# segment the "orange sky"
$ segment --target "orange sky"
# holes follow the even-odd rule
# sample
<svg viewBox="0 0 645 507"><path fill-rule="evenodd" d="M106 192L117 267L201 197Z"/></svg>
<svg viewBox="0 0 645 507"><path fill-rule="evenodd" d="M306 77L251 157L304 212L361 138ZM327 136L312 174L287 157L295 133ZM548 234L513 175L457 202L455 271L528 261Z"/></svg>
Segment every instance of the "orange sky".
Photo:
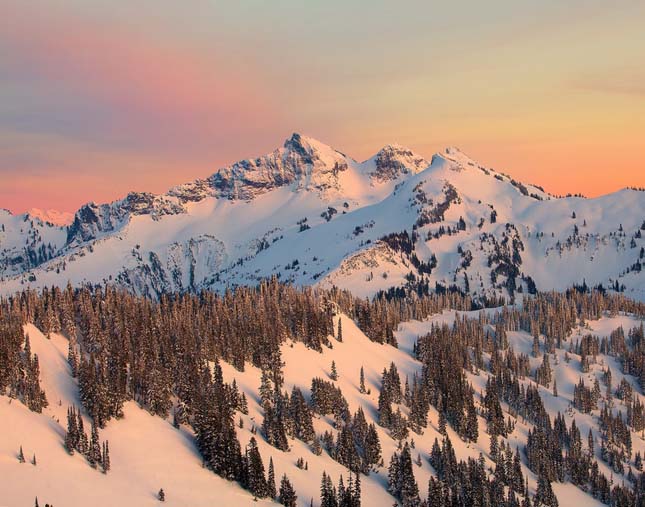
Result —
<svg viewBox="0 0 645 507"><path fill-rule="evenodd" d="M165 191L170 186L210 174L219 166L274 150L293 130L308 134L358 159L368 158L387 142L407 145L425 157L454 144L482 163L557 193L603 194L626 186L645 186L645 68L640 64L645 48L645 3L631 0L612 2L574 0L566 3L548 0L532 5L504 0L481 3L459 1L450 6L433 6L426 2L374 2L367 13L363 2L332 0L322 4L289 0L269 3L253 0L233 3L193 2L190 9L167 0L146 0L130 5L99 0L31 1L5 0L0 25L0 206L19 212L35 207L72 211L85 201L109 201L131 190Z"/></svg>

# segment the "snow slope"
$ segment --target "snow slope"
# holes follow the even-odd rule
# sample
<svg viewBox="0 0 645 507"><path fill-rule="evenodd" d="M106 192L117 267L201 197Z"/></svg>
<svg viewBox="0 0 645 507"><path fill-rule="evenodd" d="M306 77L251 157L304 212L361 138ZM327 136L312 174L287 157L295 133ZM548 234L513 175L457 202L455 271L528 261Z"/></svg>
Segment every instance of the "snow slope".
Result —
<svg viewBox="0 0 645 507"><path fill-rule="evenodd" d="M32 413L18 401L0 395L0 420L2 424L2 437L0 441L0 474L1 480L0 505L11 507L33 505L37 495L40 505L48 503L58 506L158 506L157 493L162 486L166 493L166 505L174 506L250 505L252 498L246 491L203 468L190 434L185 430L177 430L169 423L142 410L133 402L125 403L123 419L111 421L100 433L100 438L109 440L112 470L106 475L90 467L82 455L69 456L63 445L68 405L80 406L76 381L72 378L66 361L67 339L54 333L50 340L30 324L25 330L29 335L33 352L39 356L42 376L42 386L48 395L49 407L40 414ZM22 464L17 461L18 449L22 445L27 462ZM30 463L33 453L37 459L37 467ZM86 430L90 428L89 419L85 416ZM268 500L254 505L271 504Z"/></svg>
<svg viewBox="0 0 645 507"><path fill-rule="evenodd" d="M63 446L67 406L79 405L76 381L72 378L66 361L67 339L54 333L49 340L32 325L24 328L29 335L33 352L39 356L42 380L50 404L41 415L30 412L18 401L0 396L0 421L3 436L0 440L0 474L3 484L0 503L8 506L31 505L37 495L42 506L45 502L73 507L89 504L135 506L158 505L155 494L162 486L167 494L166 505L187 506L226 505L232 507L269 504L268 500L256 504L250 495L233 483L226 482L202 467L189 428L175 429L170 422L150 415L133 402L126 403L124 419L109 421L99 438L109 440L112 468L107 475L92 469L82 456L69 456ZM369 341L350 319L342 315L343 343L332 339L333 347L320 353L306 348L300 343L285 343L282 348L286 390L298 385L308 398L312 377L329 379L331 361L335 361L339 375L337 382L353 411L362 406L368 422L375 421L381 371L394 361L403 380L419 371L422 365L410 355L417 336L427 333L434 322L453 322L456 312L445 312L425 320L403 323L396 334L399 349ZM297 440L290 440L290 450L284 453L268 445L259 433L256 437L266 466L272 456L278 478L286 472L298 493L298 506L309 506L311 498L317 503L322 472L330 474L336 482L341 474L347 479L347 471L325 453L316 457L307 445ZM539 387L545 406L552 416L558 411L565 413L568 425L574 416L583 436L591 426L597 432L597 419L570 409L573 387L580 375L580 358L573 353L568 364L563 359L564 349L557 349L558 365L553 365L560 396L554 397L549 389ZM262 425L262 412L257 393L260 382L260 371L249 365L243 373L222 362L225 379L230 382L234 379L248 397L249 415L238 414L245 426L237 430L242 446L250 440L252 427ZM437 411L431 407L428 426L423 435L409 434L415 442L414 458L419 452L423 464L413 469L423 498L426 494L427 483L432 471L427 459L434 438L439 438ZM363 505L391 506L394 500L387 492L387 467L362 478ZM448 427L458 459L484 454L488 465L493 465L488 455L489 443L483 419L479 418L480 436L477 444L466 444ZM629 316L617 316L587 323L585 329L575 330L574 335L591 332L602 337L621 325L626 330L641 323ZM602 505L570 484L553 484L561 505ZM602 379L602 368L611 368L615 386L623 377L620 367L610 358L600 355L599 360L585 377ZM530 352L532 338L524 332L509 332L509 341L517 352ZM397 445L382 428L377 426L386 466ZM519 421L508 440L514 446L523 444L528 426ZM314 422L317 434L332 428L329 418L319 417ZM468 375L477 393L486 383L486 374ZM366 385L371 394L360 394L358 386L360 366L365 370ZM645 440L634 433L633 451L645 452ZM16 455L21 444L29 462L20 465ZM523 465L532 492L536 486L535 476ZM301 470L295 465L299 457L308 463L308 470ZM627 376L637 395L642 398L636 379ZM30 465L29 460L35 452L38 466ZM609 469L601 462L601 470L609 476ZM531 358L533 368L541 361ZM474 318L478 312L468 312Z"/></svg>

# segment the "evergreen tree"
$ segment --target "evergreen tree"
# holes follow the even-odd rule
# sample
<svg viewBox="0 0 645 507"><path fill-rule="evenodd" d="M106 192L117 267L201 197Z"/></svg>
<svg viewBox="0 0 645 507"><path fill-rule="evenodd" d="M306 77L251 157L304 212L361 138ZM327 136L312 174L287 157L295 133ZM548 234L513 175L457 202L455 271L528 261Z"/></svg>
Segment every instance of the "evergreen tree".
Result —
<svg viewBox="0 0 645 507"><path fill-rule="evenodd" d="M77 418L78 436L77 451L80 453L85 455L88 451L89 447L89 441L87 435L84 430L84 424L83 419L79 411L77 411Z"/></svg>
<svg viewBox="0 0 645 507"><path fill-rule="evenodd" d="M268 472L267 483L267 494L268 498L275 499L277 495L277 492L275 478L275 472L272 457L270 457Z"/></svg>
<svg viewBox="0 0 645 507"><path fill-rule="evenodd" d="M198 403L193 425L195 429L197 445L204 459L205 465L219 475L229 480L239 479L241 474L241 456L240 445L237 439L234 423L232 403L222 376L221 367L216 363L213 376L207 367L202 370L201 381L204 385L202 396Z"/></svg>
<svg viewBox="0 0 645 507"><path fill-rule="evenodd" d="M106 473L110 470L111 466L110 462L109 447L109 443L106 439L103 444L103 447L102 460L101 460L103 472Z"/></svg>
<svg viewBox="0 0 645 507"><path fill-rule="evenodd" d="M331 366L331 371L330 376L331 380L336 381L338 380L338 373L336 367L335 361L332 361Z"/></svg>
<svg viewBox="0 0 645 507"><path fill-rule="evenodd" d="M270 375L268 370L262 370L261 379L261 384L259 390L260 397L261 401L261 405L265 405L273 401L273 389L272 384L270 379Z"/></svg>
<svg viewBox="0 0 645 507"><path fill-rule="evenodd" d="M355 477L353 490L351 496L351 501L349 507L361 507L361 479L360 474L356 474Z"/></svg>
<svg viewBox="0 0 645 507"><path fill-rule="evenodd" d="M431 476L429 481L428 492L428 501L427 503L428 507L445 507L444 496L443 489L441 481L438 480Z"/></svg>
<svg viewBox="0 0 645 507"><path fill-rule="evenodd" d="M274 396L275 403L268 402L264 407L264 418L262 428L265 436L270 444L281 450L288 450L288 443L285 422L286 411L284 399L280 393L276 392Z"/></svg>
<svg viewBox="0 0 645 507"><path fill-rule="evenodd" d="M92 426L90 444L87 454L87 458L90 464L94 469L101 461L101 447L99 438L97 425L93 421Z"/></svg>
<svg viewBox="0 0 645 507"><path fill-rule="evenodd" d="M73 377L77 377L78 370L79 360L77 351L76 338L75 336L71 336L69 340L68 347L68 356L67 360Z"/></svg>
<svg viewBox="0 0 645 507"><path fill-rule="evenodd" d="M319 438L315 437L313 441L312 446L311 448L314 455L320 456L322 453L323 449Z"/></svg>
<svg viewBox="0 0 645 507"><path fill-rule="evenodd" d="M443 435L447 435L447 422L445 413L441 409L439 412L438 429L439 433Z"/></svg>
<svg viewBox="0 0 645 507"><path fill-rule="evenodd" d="M263 498L267 496L268 491L263 462L255 438L252 436L247 447L246 460L247 489L257 498Z"/></svg>
<svg viewBox="0 0 645 507"><path fill-rule="evenodd" d="M533 335L532 353L533 357L537 358L538 356L539 358L539 339L537 333Z"/></svg>
<svg viewBox="0 0 645 507"><path fill-rule="evenodd" d="M351 470L360 470L361 467L360 460L354 437L350 428L349 425L344 425L338 434L333 454L337 461Z"/></svg>
<svg viewBox="0 0 645 507"><path fill-rule="evenodd" d="M366 391L365 382L364 370L363 366L361 366L360 373L359 388L359 392L365 395Z"/></svg>
<svg viewBox="0 0 645 507"><path fill-rule="evenodd" d="M339 482L338 495L338 503L339 507L360 507L361 503L361 493L360 474L356 474L354 478L350 472L347 487L342 486L342 474Z"/></svg>
<svg viewBox="0 0 645 507"><path fill-rule="evenodd" d="M337 500L339 507L344 503L346 495L346 491L342 474L341 474L339 478L338 486L337 491Z"/></svg>
<svg viewBox="0 0 645 507"><path fill-rule="evenodd" d="M248 403L247 398L244 392L242 392L240 398L238 405L238 407L239 411L243 414L248 415Z"/></svg>
<svg viewBox="0 0 645 507"><path fill-rule="evenodd" d="M401 413L400 409L396 409L398 410L393 414L390 429L391 436L395 439L400 441L406 439L409 433L408 428L408 422L406 418Z"/></svg>
<svg viewBox="0 0 645 507"><path fill-rule="evenodd" d="M379 424L386 428L391 428L393 415L390 395L388 389L382 388L379 394L378 403Z"/></svg>
<svg viewBox="0 0 645 507"><path fill-rule="evenodd" d="M368 428L363 449L364 460L367 468L377 465L381 460L381 445L375 425L371 423Z"/></svg>
<svg viewBox="0 0 645 507"><path fill-rule="evenodd" d="M550 481L541 474L538 478L538 484L536 494L534 500L534 507L558 507L558 501L552 489Z"/></svg>
<svg viewBox="0 0 645 507"><path fill-rule="evenodd" d="M165 493L163 488L159 488L161 489L158 492L157 497L160 502L165 502Z"/></svg>
<svg viewBox="0 0 645 507"><path fill-rule="evenodd" d="M321 478L320 495L320 507L338 507L337 495L331 479L324 470Z"/></svg>
<svg viewBox="0 0 645 507"><path fill-rule="evenodd" d="M78 449L80 440L79 430L77 422L77 417L75 411L73 407L68 407L67 416L67 429L65 437L64 442L65 447L69 454L74 455L74 451Z"/></svg>
<svg viewBox="0 0 645 507"><path fill-rule="evenodd" d="M297 497L294 489L285 473L281 480L279 494L279 503L287 507L296 507L297 501Z"/></svg>
<svg viewBox="0 0 645 507"><path fill-rule="evenodd" d="M392 456L388 472L388 489L392 495L400 501L404 507L415 507L420 503L418 486L414 477L412 461L409 446L406 442L400 454L395 452Z"/></svg>
<svg viewBox="0 0 645 507"><path fill-rule="evenodd" d="M466 422L466 426L464 434L465 438L472 442L477 442L479 434L479 429L477 417L477 413L472 397L468 400L467 407Z"/></svg>
<svg viewBox="0 0 645 507"><path fill-rule="evenodd" d="M487 380L486 389L486 393L483 401L486 411L486 418L488 425L488 432L492 435L506 435L506 429L504 417L499 398L499 391L496 378L492 377Z"/></svg>
<svg viewBox="0 0 645 507"><path fill-rule="evenodd" d="M549 354L545 353L543 356L543 361L540 367L536 371L536 380L538 384L548 387L551 381L552 376L552 372L549 359Z"/></svg>
<svg viewBox="0 0 645 507"><path fill-rule="evenodd" d="M300 389L294 386L290 399L288 412L290 421L289 428L289 433L294 437L308 443L314 441L316 437L313 425L312 413Z"/></svg>

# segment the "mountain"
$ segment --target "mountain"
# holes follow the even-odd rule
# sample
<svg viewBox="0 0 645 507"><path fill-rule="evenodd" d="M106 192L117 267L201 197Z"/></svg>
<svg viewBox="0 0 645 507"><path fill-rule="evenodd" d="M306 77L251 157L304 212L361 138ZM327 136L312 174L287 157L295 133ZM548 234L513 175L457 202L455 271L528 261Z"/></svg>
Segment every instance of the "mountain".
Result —
<svg viewBox="0 0 645 507"><path fill-rule="evenodd" d="M453 146L427 160L401 145L388 145L362 163L314 139L295 134L273 153L220 168L212 176L175 187L162 195L135 191L112 203L82 205L68 225L58 225L37 212L16 215L0 210L0 478L0 505L103 505L159 505L160 490L167 505L275 505L265 479L273 476L278 487L286 475L298 498L290 506L351 506L543 505L636 506L645 493L644 457L645 309L645 240L645 192L627 189L597 198L558 197L482 165ZM162 297L178 290L184 297ZM384 291L388 298L370 298Z"/></svg>
<svg viewBox="0 0 645 507"><path fill-rule="evenodd" d="M279 149L258 158L244 160L218 170L212 176L172 188L166 194L134 193L108 204L89 203L78 209L71 224L63 228L30 215L0 214L0 291L6 295L26 287L111 282L138 293L155 297L170 291L194 292L250 284L271 276L300 285L339 286L363 297L403 287L420 292L448 289L471 293L476 299L494 296L514 297L518 292L555 289L560 291L575 284L599 285L645 301L644 252L645 192L627 189L597 198L555 197L537 186L518 181L474 161L456 148L448 148L428 161L402 146L389 145L362 163L314 139L294 133Z"/></svg>

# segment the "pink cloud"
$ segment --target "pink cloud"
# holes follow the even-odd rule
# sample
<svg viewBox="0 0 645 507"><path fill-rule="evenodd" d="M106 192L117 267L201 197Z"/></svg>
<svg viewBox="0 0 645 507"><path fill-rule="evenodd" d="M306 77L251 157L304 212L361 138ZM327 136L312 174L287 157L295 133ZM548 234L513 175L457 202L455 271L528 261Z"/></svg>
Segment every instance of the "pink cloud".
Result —
<svg viewBox="0 0 645 507"><path fill-rule="evenodd" d="M256 125L264 118L272 117L272 103L260 85L247 77L221 54L208 54L171 44L170 37L156 39L115 23L105 24L67 12L57 11L53 8L37 9L31 4L9 0L3 8L3 27L0 31L0 41L14 68L19 68L38 79L108 107L109 114L104 119L114 130L130 126L131 130L148 128L163 136L181 135L182 139L197 135L203 140L224 130L235 130L251 122Z"/></svg>

